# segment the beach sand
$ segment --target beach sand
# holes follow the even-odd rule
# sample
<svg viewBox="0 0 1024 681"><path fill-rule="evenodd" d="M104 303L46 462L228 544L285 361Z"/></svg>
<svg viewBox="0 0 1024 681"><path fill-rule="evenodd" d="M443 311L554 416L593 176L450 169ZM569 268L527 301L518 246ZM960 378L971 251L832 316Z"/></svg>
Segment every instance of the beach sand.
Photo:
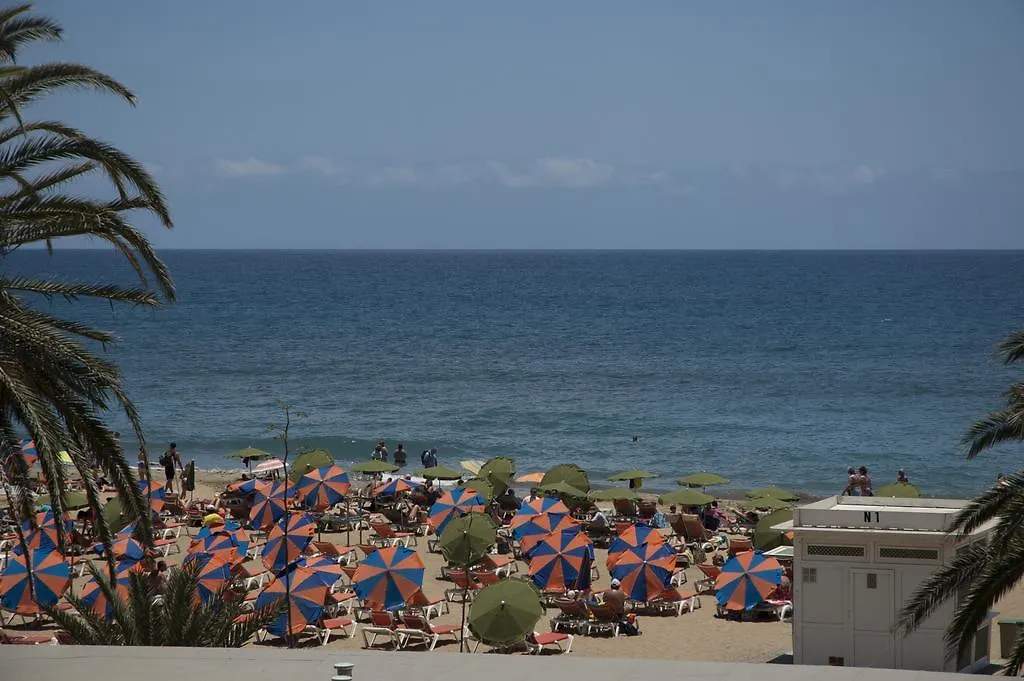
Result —
<svg viewBox="0 0 1024 681"><path fill-rule="evenodd" d="M713 596L701 596L702 608L679 616L640 616L639 621L642 635L634 637L620 636L616 638L576 636L572 651L572 655L625 658L654 658L679 660L764 663L792 651L792 626L786 621L729 621L715 617L715 600ZM441 555L427 552L425 539L421 537L417 548L426 566L424 590L430 599L441 598L450 582L438 580L443 561ZM210 499L236 476L220 473L197 472L195 499ZM1018 587L1004 598L997 609L1005 616L1024 615L1024 587ZM354 639L332 638L327 647L340 650L361 648L363 640L358 633ZM606 551L599 548L596 552L600 575L594 588L605 588L609 581L605 565ZM459 624L462 606L450 603L451 612L432 621L439 624ZM168 562L173 565L180 563L191 539L183 533L178 541L181 553L169 555ZM702 573L692 566L687 572L687 582L679 590L689 592ZM346 545L346 533L325 533L321 539L341 545ZM551 609L537 625L537 631L549 631L548 619L558 612ZM16 624L8 630L30 633L40 631L37 625L20 626ZM440 642L437 650L458 651L458 645L450 642ZM272 637L267 642L251 644L261 646L280 646L282 642ZM998 656L998 636L993 636L993 657ZM86 579L75 579L75 589L80 591ZM519 562L520 574L526 574L526 565ZM358 533L353 533L351 541L357 543ZM309 637L303 645L315 645Z"/></svg>

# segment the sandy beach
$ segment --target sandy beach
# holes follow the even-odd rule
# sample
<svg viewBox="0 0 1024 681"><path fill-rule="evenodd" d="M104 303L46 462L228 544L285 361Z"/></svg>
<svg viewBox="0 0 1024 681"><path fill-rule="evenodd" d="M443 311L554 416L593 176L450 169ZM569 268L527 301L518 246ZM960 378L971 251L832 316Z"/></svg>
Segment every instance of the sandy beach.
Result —
<svg viewBox="0 0 1024 681"><path fill-rule="evenodd" d="M702 608L677 616L640 616L641 636L616 638L576 636L571 655L594 657L651 658L677 660L764 663L788 654L792 648L790 623L780 621L732 621L715 617L715 600L713 596L701 596ZM427 552L425 540L421 537L417 548L426 566L424 590L429 598L441 598L450 582L438 579L444 560L439 554ZM199 471L197 475L195 499L212 499L229 482L237 477L230 474ZM1024 588L1018 588L1003 598L998 608L1005 617L1024 613ZM333 637L327 648L342 650L362 648L362 638L358 635L351 639ZM594 588L606 588L610 579L604 567L607 551L596 549L600 575ZM184 558L191 538L184 532L177 541L180 552L168 556L169 564L176 565ZM462 612L459 604L451 604L451 611L433 621L440 624L458 624ZM688 592L703 574L696 567L686 570L687 582L679 590ZM16 622L9 630L26 633L46 631L46 625L20 625ZM341 545L346 545L346 533L324 533L322 539ZM262 647L283 646L281 641L272 637L264 642L249 644ZM558 611L550 611L536 626L539 631L549 630L548 618ZM438 646L438 650L457 651L458 645L443 641ZM79 591L87 579L78 577L73 586ZM993 657L998 657L998 637L993 637ZM526 572L525 564L519 562L520 575ZM352 533L352 545L358 542L358 533ZM251 566L263 568L259 561L250 561ZM310 638L303 645L316 645ZM190 534L195 534L197 528L189 528Z"/></svg>

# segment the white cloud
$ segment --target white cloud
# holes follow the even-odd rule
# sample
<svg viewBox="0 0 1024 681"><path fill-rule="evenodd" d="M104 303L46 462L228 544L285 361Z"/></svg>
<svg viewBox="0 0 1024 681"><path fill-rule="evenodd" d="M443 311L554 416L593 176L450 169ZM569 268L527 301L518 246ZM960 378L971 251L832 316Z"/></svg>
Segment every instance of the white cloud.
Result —
<svg viewBox="0 0 1024 681"><path fill-rule="evenodd" d="M284 166L250 157L242 160L232 160L220 158L215 161L215 172L219 175L230 177L272 176L284 174L287 170Z"/></svg>
<svg viewBox="0 0 1024 681"><path fill-rule="evenodd" d="M559 157L544 158L514 167L500 161L489 161L487 165L490 170L504 186L511 188L540 187L585 188L608 184L612 180L615 173L613 166L587 158Z"/></svg>
<svg viewBox="0 0 1024 681"><path fill-rule="evenodd" d="M861 165L852 172L848 179L850 183L855 186L873 185L881 174L870 167L865 165Z"/></svg>
<svg viewBox="0 0 1024 681"><path fill-rule="evenodd" d="M391 166L372 172L366 176L365 181L368 186L387 186L402 185L406 186L420 184L426 179L422 173L411 166L404 165L402 166Z"/></svg>
<svg viewBox="0 0 1024 681"><path fill-rule="evenodd" d="M350 168L336 164L334 160L328 157L322 156L312 155L302 157L296 165L296 169L302 171L321 174L328 177L333 177L341 175L345 175L350 172Z"/></svg>

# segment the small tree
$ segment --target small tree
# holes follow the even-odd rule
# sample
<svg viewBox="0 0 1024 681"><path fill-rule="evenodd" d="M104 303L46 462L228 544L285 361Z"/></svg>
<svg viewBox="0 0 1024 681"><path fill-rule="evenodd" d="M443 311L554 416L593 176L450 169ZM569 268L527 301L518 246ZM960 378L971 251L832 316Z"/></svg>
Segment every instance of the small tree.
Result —
<svg viewBox="0 0 1024 681"><path fill-rule="evenodd" d="M289 437L292 420L300 420L306 417L304 413L292 411L294 406L279 399L277 403L283 413L283 424L269 423L266 430L274 434L274 437L282 442L284 452L283 453L284 473L283 477L285 502L284 531L283 541L287 551L288 542L290 505L288 501L288 489L289 479L287 467L290 452L289 447ZM283 600L286 605L287 631L291 631L292 624L291 619L291 580L286 580L285 585L285 596ZM287 635L286 640L289 647L293 646L293 636Z"/></svg>

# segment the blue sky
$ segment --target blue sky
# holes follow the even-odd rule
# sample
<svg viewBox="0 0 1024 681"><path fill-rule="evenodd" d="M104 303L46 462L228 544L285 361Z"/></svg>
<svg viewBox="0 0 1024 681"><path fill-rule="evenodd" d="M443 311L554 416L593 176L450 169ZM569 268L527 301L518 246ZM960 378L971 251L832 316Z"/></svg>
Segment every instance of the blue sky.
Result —
<svg viewBox="0 0 1024 681"><path fill-rule="evenodd" d="M177 228L150 236L165 248L1024 248L1024 79L1024 5L1016 0L863 2L601 2L278 2L227 0L209 3L63 0L36 4L66 27L65 44L33 49L24 59L82 61L114 75L140 95L137 109L91 94L54 97L40 106L39 115L57 116L117 144L151 166L171 199Z"/></svg>

